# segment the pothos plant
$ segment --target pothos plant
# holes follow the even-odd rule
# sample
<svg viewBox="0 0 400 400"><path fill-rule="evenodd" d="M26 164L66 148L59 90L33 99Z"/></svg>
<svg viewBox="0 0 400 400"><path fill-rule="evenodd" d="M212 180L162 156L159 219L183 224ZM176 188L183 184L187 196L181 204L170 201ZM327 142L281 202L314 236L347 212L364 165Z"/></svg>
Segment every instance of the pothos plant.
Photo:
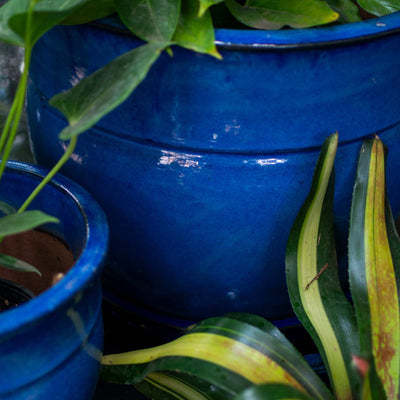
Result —
<svg viewBox="0 0 400 400"><path fill-rule="evenodd" d="M294 223L287 243L286 262L287 285L292 306L298 317L313 339L325 364L330 383L329 390L314 372L301 355L276 327L261 317L247 314L233 314L205 320L188 329L184 335L169 343L157 347L102 357L102 378L115 383L132 384L152 399L227 399L244 400L287 399L394 400L400 397L400 310L399 306L400 242L385 191L385 147L378 137L367 140L360 151L351 209L349 236L349 272L352 303L345 296L338 279L333 227L334 161L338 143L338 134L327 137L317 163L310 192Z"/></svg>
<svg viewBox="0 0 400 400"><path fill-rule="evenodd" d="M215 45L214 25L220 23L220 13L229 15L242 26L258 29L279 29L283 27L302 28L326 24L355 22L361 20L359 10L362 9L376 17L400 10L399 0L245 0L148 0L38 0L31 2L27 0L9 0L0 10L0 39L26 48L30 51L35 42L49 29L58 24L76 24L89 22L116 13L126 29L143 41L141 45L123 54L91 75L84 78L69 90L55 96L49 103L65 115L70 124L59 134L62 140L75 140L76 136L87 130L126 99L146 76L150 68L164 50L172 54L173 46L179 46L198 52L221 58ZM29 41L26 40L28 7L33 4L33 21Z"/></svg>

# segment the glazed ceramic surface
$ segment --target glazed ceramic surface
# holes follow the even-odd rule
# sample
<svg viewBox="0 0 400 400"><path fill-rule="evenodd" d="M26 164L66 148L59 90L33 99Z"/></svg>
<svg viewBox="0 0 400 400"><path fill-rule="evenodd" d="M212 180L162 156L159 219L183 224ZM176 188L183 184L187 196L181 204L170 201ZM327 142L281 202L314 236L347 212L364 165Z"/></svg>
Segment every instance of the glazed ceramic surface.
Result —
<svg viewBox="0 0 400 400"><path fill-rule="evenodd" d="M348 218L358 152L364 139L377 132L388 147L388 190L395 216L400 210L399 176L400 162L400 18L398 14L344 26L294 31L255 31L217 30L216 39L223 61L174 47L172 57L165 54L155 63L146 79L128 100L80 138L77 149L65 172L89 190L107 212L111 231L110 256L105 282L108 290L130 302L158 312L193 319L235 311L255 312L272 319L292 316L286 289L284 263L286 242L293 221L308 192L319 150L326 136L338 130L340 139L336 165L336 220L340 258L345 261ZM53 95L68 88L118 55L140 44L134 38L107 23L99 25L55 28L34 47L28 101L31 137L38 162L47 165L54 162L65 146L56 136L66 122L47 102Z"/></svg>
<svg viewBox="0 0 400 400"><path fill-rule="evenodd" d="M103 331L101 312L101 287L99 277L107 246L108 228L104 214L100 208L85 191L69 180L60 176L45 188L32 206L59 218L61 222L45 228L67 242L76 256L76 263L63 279L42 294L12 310L0 312L0 399L5 400L31 400L60 399L91 400L96 384L102 347ZM1 197L17 207L34 188L45 172L41 169L20 163L10 163L1 182Z"/></svg>

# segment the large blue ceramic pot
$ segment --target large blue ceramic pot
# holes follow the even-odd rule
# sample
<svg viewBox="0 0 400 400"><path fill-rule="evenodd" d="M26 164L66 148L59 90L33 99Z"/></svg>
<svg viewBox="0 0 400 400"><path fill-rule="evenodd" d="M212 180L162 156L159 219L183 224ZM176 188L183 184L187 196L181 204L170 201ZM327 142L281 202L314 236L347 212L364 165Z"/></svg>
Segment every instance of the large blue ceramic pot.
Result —
<svg viewBox="0 0 400 400"><path fill-rule="evenodd" d="M57 399L92 400L97 379L103 339L103 331L101 311L101 288L99 276L105 256L108 238L108 228L104 214L96 202L81 188L64 177L59 176L48 185L35 201L31 208L40 209L59 218L60 222L44 229L66 242L76 259L75 263L60 281L33 299L15 308L0 313L0 397L3 400L36 400ZM5 199L15 206L19 206L44 175L44 170L26 164L16 163L9 163L0 185L1 200Z"/></svg>
<svg viewBox="0 0 400 400"><path fill-rule="evenodd" d="M336 219L340 256L346 251L348 217L358 152L364 139L377 132L388 146L388 189L395 216L400 212L399 170L400 163L400 12L389 16L347 25L295 31L217 30L216 41L223 60L176 48L172 57L165 54L155 63L146 79L127 101L79 139L78 148L64 172L89 190L106 211L110 224L110 260L105 272L105 286L112 295L150 310L183 318L196 319L232 311L254 312L276 320L292 315L286 288L284 260L287 237L295 217L309 189L316 160L325 137L338 130L340 138L336 167ZM47 103L53 95L70 87L118 55L140 44L137 40L119 27L106 21L93 25L56 27L37 43L33 52L28 99L28 109L32 143L38 162L49 166L63 152L64 144L57 139L57 134L65 125L65 119Z"/></svg>

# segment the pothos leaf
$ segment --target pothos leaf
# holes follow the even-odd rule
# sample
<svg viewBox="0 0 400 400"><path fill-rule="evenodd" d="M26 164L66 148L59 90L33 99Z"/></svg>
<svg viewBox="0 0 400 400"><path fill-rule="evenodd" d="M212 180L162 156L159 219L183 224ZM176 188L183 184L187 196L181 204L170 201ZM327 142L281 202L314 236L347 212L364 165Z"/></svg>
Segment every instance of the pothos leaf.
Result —
<svg viewBox="0 0 400 400"><path fill-rule="evenodd" d="M58 219L42 212L35 210L27 211L4 216L5 217L0 218L0 237L11 235L27 231L35 228L46 223L57 223L60 221Z"/></svg>
<svg viewBox="0 0 400 400"><path fill-rule="evenodd" d="M400 10L400 2L397 0L357 0L358 4L366 11L377 16L381 16L389 14Z"/></svg>
<svg viewBox="0 0 400 400"><path fill-rule="evenodd" d="M14 257L0 253L0 266L10 269L15 270L22 272L32 272L36 273L41 276L41 275L40 271L33 266L26 262L18 259Z"/></svg>
<svg viewBox="0 0 400 400"><path fill-rule="evenodd" d="M35 6L33 16L30 34L30 44L33 45L43 34L80 8L88 2L88 0L59 0L55 1L51 0L39 0ZM4 17L0 15L0 19L4 18L5 23L7 23L9 28L19 37L21 43L25 43L27 24L28 5L31 0L11 0L12 5L10 7L6 8Z"/></svg>
<svg viewBox="0 0 400 400"><path fill-rule="evenodd" d="M150 0L146 1L138 0L115 0L115 5L119 16L124 23L135 35L144 40L150 42L167 42L171 40L176 29L179 17L181 4L181 0Z"/></svg>
<svg viewBox="0 0 400 400"><path fill-rule="evenodd" d="M224 1L225 0L199 0L200 5L198 14L200 17L204 14L207 9L212 6L220 3Z"/></svg>
<svg viewBox="0 0 400 400"><path fill-rule="evenodd" d="M82 24L90 22L100 18L103 18L113 14L116 12L114 2L114 0L88 0L85 5L80 8L71 15L62 21L62 24L69 25Z"/></svg>
<svg viewBox="0 0 400 400"><path fill-rule="evenodd" d="M235 0L225 0L225 4L237 20L244 24L257 29L279 29L285 26L289 26L293 28L303 28L330 23L338 19L339 14L332 10L325 2L318 0L248 0L243 6Z"/></svg>
<svg viewBox="0 0 400 400"><path fill-rule="evenodd" d="M213 25L209 10L205 11L200 18L198 14L199 6L199 0L185 0L182 4L181 13L176 31L172 40L182 47L202 53L207 53L219 59L222 57L217 50L214 42L215 38Z"/></svg>
<svg viewBox="0 0 400 400"><path fill-rule="evenodd" d="M17 212L17 209L5 202L1 201L0 202L0 211L4 213L6 215L12 214Z"/></svg>
<svg viewBox="0 0 400 400"><path fill-rule="evenodd" d="M340 15L338 22L343 23L348 23L355 22L363 20L362 19L359 13L358 7L351 1L347 0L325 0L330 7L335 11L339 13Z"/></svg>
<svg viewBox="0 0 400 400"><path fill-rule="evenodd" d="M81 81L75 86L67 91L56 95L50 100L50 104L60 110L67 118L70 125L63 129L59 136L63 140L68 140L82 133L91 127L104 116L124 101L142 81L146 77L147 73L162 51L169 44L161 43L150 43L136 48L120 56L105 66Z"/></svg>

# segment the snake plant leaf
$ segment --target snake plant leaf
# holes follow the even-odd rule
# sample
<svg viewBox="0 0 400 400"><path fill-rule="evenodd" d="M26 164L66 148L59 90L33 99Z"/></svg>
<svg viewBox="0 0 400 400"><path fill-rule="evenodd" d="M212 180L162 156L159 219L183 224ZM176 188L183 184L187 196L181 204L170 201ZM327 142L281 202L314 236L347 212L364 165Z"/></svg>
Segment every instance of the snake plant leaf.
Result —
<svg viewBox="0 0 400 400"><path fill-rule="evenodd" d="M115 6L119 16L126 26L138 37L148 42L167 42L171 40L177 26L180 12L181 0L150 0L146 1L138 0L115 0Z"/></svg>
<svg viewBox="0 0 400 400"><path fill-rule="evenodd" d="M389 14L400 10L400 2L397 0L357 0L358 4L366 11L377 16L381 16Z"/></svg>
<svg viewBox="0 0 400 400"><path fill-rule="evenodd" d="M14 257L0 253L0 266L10 269L15 270L22 272L32 272L36 273L41 276L41 275L40 271L33 266L26 262L18 259Z"/></svg>
<svg viewBox="0 0 400 400"><path fill-rule="evenodd" d="M185 374L173 372L153 372L148 374L146 377L140 384L136 385L136 389L150 399L165 400L187 399L196 400L226 400L226 393L220 390L216 387L211 388L209 384L195 377ZM207 393L212 392L212 398Z"/></svg>
<svg viewBox="0 0 400 400"><path fill-rule="evenodd" d="M229 313L225 315L225 317L238 320L244 322L253 326L261 330L274 337L278 340L285 346L292 349L296 354L296 351L292 344L280 330L273 324L264 318L254 314L246 313L241 313Z"/></svg>
<svg viewBox="0 0 400 400"><path fill-rule="evenodd" d="M4 216L5 217L0 218L0 237L21 233L37 227L46 223L57 223L60 221L54 217L37 210L30 210L32 211L27 211Z"/></svg>
<svg viewBox="0 0 400 400"><path fill-rule="evenodd" d="M223 2L225 0L199 0L200 6L199 5L199 10L198 14L200 18L205 12L207 10L212 6Z"/></svg>
<svg viewBox="0 0 400 400"><path fill-rule="evenodd" d="M98 19L106 17L115 13L116 11L114 3L114 0L88 0L85 5L84 5L72 14L62 21L62 24L67 25L74 25L87 23Z"/></svg>
<svg viewBox="0 0 400 400"><path fill-rule="evenodd" d="M225 0L226 6L238 21L248 26L259 29L268 29L273 30L280 29L285 26L289 26L293 28L303 28L330 23L338 19L339 14L331 9L326 2L318 0L247 0L244 5L239 4L236 0Z"/></svg>
<svg viewBox="0 0 400 400"><path fill-rule="evenodd" d="M374 366L389 399L399 398L400 354L400 316L398 286L394 263L390 246L395 238L389 240L386 219L388 215L385 184L385 152L383 144L379 138L373 138L364 143L360 152L354 189L351 212L349 238L349 269L351 290L359 326L361 351Z"/></svg>
<svg viewBox="0 0 400 400"><path fill-rule="evenodd" d="M386 394L381 381L376 371L374 363L371 363L367 360L357 356L353 355L353 362L356 368L362 377L362 382L360 394L359 398L362 400L387 400Z"/></svg>
<svg viewBox="0 0 400 400"><path fill-rule="evenodd" d="M297 400L313 400L314 398L296 389L291 386L278 384L263 384L261 385L257 385L245 390L244 392L237 396L236 396L234 400Z"/></svg>
<svg viewBox="0 0 400 400"><path fill-rule="evenodd" d="M240 393L250 386L267 382L284 383L295 387L304 393L308 393L316 399L331 399L330 393L315 373L293 346L288 346L279 339L256 327L236 319L223 317L207 319L196 325L175 341L154 348L141 350L103 357L102 377L117 383L139 383L151 372L179 371L207 383L209 388L217 388L231 397ZM207 386L203 385L201 392L211 396L212 392L207 392Z"/></svg>
<svg viewBox="0 0 400 400"><path fill-rule="evenodd" d="M39 0L35 5L30 33L30 44L33 45L43 34L80 8L86 4L89 0ZM7 24L9 28L19 37L19 44L25 44L27 21L28 7L30 0L11 0L12 5L5 10L6 16L0 15L0 20Z"/></svg>
<svg viewBox="0 0 400 400"><path fill-rule="evenodd" d="M329 377L337 399L346 399L355 398L358 393L359 376L351 366L351 354L359 350L358 336L354 311L342 291L338 277L333 226L334 161L338 144L338 135L334 134L327 138L322 148L315 170L310 192L294 222L288 241L286 255L286 272L288 289L292 306L303 326L307 329L317 346L327 369Z"/></svg>
<svg viewBox="0 0 400 400"><path fill-rule="evenodd" d="M119 105L127 98L146 76L148 71L159 56L162 50L168 46L168 44L158 43L150 43L136 48L116 58L108 64L82 80L78 84L67 91L56 95L50 100L50 104L55 107L63 113L69 121L69 125L62 130L59 136L61 140L68 140L82 133L91 127L105 115Z"/></svg>
<svg viewBox="0 0 400 400"><path fill-rule="evenodd" d="M328 5L335 11L339 13L339 17L337 21L340 23L348 23L355 22L363 20L360 15L358 7L351 1L347 0L325 0Z"/></svg>
<svg viewBox="0 0 400 400"><path fill-rule="evenodd" d="M173 37L174 42L183 47L197 52L209 54L221 60L221 56L218 52L214 43L215 37L211 16L209 10L207 10L200 16L198 15L199 9L199 0L185 0L182 4L180 17L176 31Z"/></svg>
<svg viewBox="0 0 400 400"><path fill-rule="evenodd" d="M400 239L396 225L395 219L394 219L387 195L386 194L385 209L385 213L387 228L387 233L392 256L392 257L396 279L397 288L400 288ZM399 298L399 308L400 306L400 295Z"/></svg>

